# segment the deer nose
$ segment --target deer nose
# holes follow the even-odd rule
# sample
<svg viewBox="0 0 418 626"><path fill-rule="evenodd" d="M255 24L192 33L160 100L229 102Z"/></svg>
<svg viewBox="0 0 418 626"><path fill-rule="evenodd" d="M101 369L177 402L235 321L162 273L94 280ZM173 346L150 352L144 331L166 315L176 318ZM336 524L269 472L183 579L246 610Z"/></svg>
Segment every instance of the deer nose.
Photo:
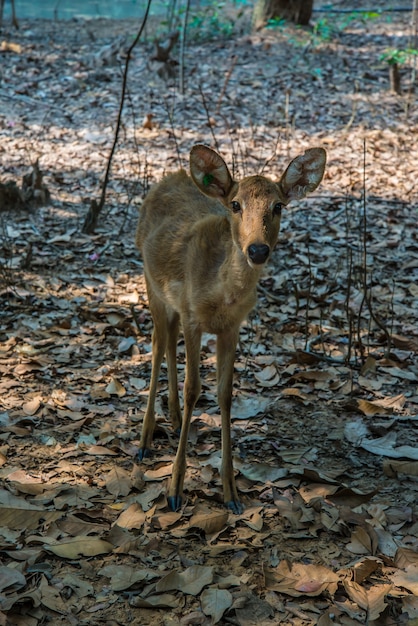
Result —
<svg viewBox="0 0 418 626"><path fill-rule="evenodd" d="M267 259L269 255L270 251L270 247L265 244L251 244L248 248L248 255L251 261L255 264L260 264L264 263Z"/></svg>

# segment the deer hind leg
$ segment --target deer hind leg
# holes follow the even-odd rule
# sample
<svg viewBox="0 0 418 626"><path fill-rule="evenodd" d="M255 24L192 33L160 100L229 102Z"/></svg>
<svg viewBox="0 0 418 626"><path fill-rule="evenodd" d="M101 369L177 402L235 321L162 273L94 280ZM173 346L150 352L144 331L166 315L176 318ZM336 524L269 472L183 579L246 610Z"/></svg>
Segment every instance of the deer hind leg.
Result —
<svg viewBox="0 0 418 626"><path fill-rule="evenodd" d="M148 401L143 423L139 452L139 460L149 457L155 425L155 402L161 365L166 351L168 336L168 319L166 307L164 303L156 297L148 286L149 305L154 324L152 335L152 367Z"/></svg>
<svg viewBox="0 0 418 626"><path fill-rule="evenodd" d="M171 482L168 494L168 503L171 510L176 511L181 509L184 480L187 462L187 450L189 427L193 410L200 393L201 386L199 370L200 360L200 353L201 331L185 324L183 325L186 353L186 372L184 388L184 412L178 448L173 466Z"/></svg>
<svg viewBox="0 0 418 626"><path fill-rule="evenodd" d="M217 340L217 371L218 393L218 402L220 407L222 424L222 462L221 473L225 505L234 513L239 514L243 512L243 506L239 499L238 492L236 487L232 457L230 412L231 414L232 392L233 376L236 346L238 341L239 332L238 329L233 329L218 335Z"/></svg>
<svg viewBox="0 0 418 626"><path fill-rule="evenodd" d="M179 332L179 325L180 319L178 314L174 312L168 320L168 334L166 354L168 374L169 390L168 404L169 408L169 415L174 432L180 435L182 421L178 390L177 365L177 344Z"/></svg>

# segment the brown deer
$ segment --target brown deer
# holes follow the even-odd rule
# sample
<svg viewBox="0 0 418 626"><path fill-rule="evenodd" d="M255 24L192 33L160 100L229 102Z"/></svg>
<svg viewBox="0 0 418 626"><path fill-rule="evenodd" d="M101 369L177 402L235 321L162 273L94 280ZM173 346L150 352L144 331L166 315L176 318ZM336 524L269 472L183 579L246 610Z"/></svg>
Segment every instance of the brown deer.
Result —
<svg viewBox="0 0 418 626"><path fill-rule="evenodd" d="M225 162L215 151L203 145L195 145L190 152L190 176L183 170L167 176L150 190L141 208L136 237L136 243L142 253L149 304L154 324L152 339L152 369L148 403L144 419L140 444L139 460L149 457L155 423L154 405L161 363L166 353L169 386L168 409L173 428L180 433L168 497L168 505L174 512L181 507L189 426L193 410L201 389L199 372L200 348L202 331L217 335L217 388L222 424L222 465L221 472L225 505L236 514L243 510L236 487L232 460L230 422L234 362L240 324L256 303L256 287L262 271L276 243L279 231L282 207L316 189L323 177L327 153L321 148L310 149L292 161L278 182L259 175L246 177L238 182L233 179ZM181 323L184 336L186 357L183 418L181 414L178 392L176 348Z"/></svg>

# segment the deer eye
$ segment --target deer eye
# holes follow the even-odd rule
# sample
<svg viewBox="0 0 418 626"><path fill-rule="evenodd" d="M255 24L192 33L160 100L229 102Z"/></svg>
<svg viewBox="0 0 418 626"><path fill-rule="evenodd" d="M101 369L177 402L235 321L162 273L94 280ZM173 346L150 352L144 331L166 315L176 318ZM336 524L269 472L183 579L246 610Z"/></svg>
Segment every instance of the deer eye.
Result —
<svg viewBox="0 0 418 626"><path fill-rule="evenodd" d="M280 215L283 207L283 204L279 202L275 204L273 208L273 214L276 215Z"/></svg>
<svg viewBox="0 0 418 626"><path fill-rule="evenodd" d="M237 201L232 201L231 204L232 211L235 213L237 213L241 211L241 207L239 202Z"/></svg>

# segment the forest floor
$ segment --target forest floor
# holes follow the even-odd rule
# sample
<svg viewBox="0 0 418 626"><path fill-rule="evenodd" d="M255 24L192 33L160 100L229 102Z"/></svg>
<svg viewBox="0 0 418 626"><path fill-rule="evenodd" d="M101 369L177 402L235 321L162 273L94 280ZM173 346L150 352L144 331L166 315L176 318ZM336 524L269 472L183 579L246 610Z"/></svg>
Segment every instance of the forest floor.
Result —
<svg viewBox="0 0 418 626"><path fill-rule="evenodd" d="M414 91L414 55L401 66L401 94L391 92L385 50L415 48L410 12L314 13L313 30L281 24L250 34L248 10L237 16L207 12L190 18L184 61L184 95L179 92L180 65L153 62L153 36L165 27L152 22L131 60L126 107L103 210L93 236L81 232L92 199L98 200L115 131L126 52L140 25L129 21L21 22L19 31L5 24L0 32L0 404L0 625L33 626L40 624L99 625L301 625L418 624L418 234L418 108ZM202 392L191 427L184 507L178 513L169 512L165 498L177 442L166 418L167 390L166 369L161 378L154 456L140 464L136 457L149 384L152 322L147 306L141 258L134 244L137 213L149 185L180 165L186 166L192 144L205 143L219 150L237 176L259 172L278 178L290 159L313 145L327 148L328 161L324 182L309 199L286 209L279 242L259 287L258 306L242 328L235 370L232 429L237 483L246 511L237 516L223 508L220 481L220 418L216 401L214 338L205 335L202 347ZM34 193L30 177L21 182L38 161L44 178ZM179 364L184 369L183 343L179 345Z"/></svg>

